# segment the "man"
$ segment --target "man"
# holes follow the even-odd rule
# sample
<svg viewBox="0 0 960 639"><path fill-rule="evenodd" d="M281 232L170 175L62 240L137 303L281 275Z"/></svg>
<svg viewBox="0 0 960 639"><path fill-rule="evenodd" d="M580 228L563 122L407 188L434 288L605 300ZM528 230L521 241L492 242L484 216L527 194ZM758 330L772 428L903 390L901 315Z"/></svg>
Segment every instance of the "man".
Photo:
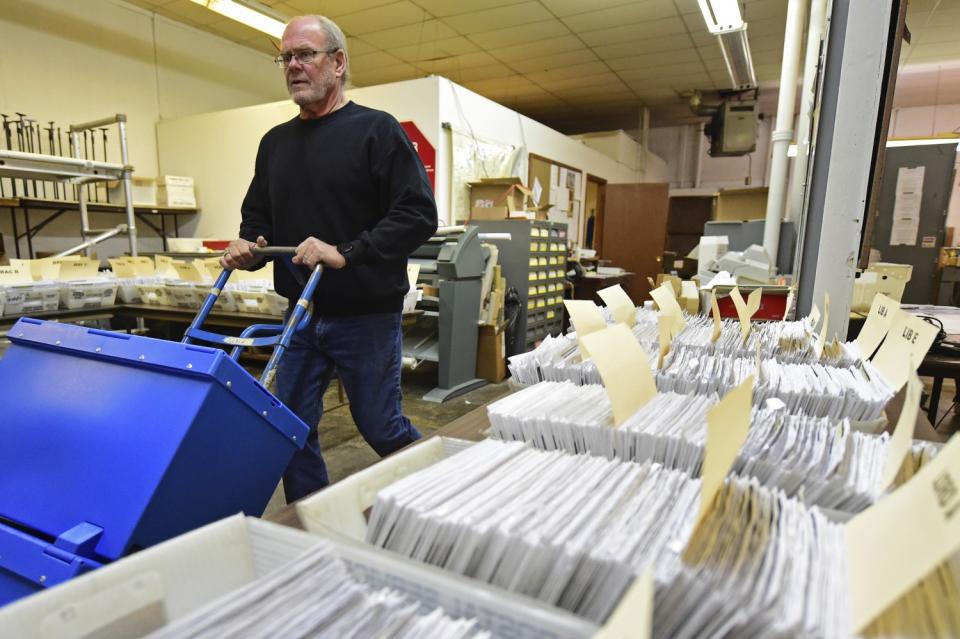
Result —
<svg viewBox="0 0 960 639"><path fill-rule="evenodd" d="M382 457L416 440L421 436L402 412L400 378L402 352L401 315L404 294L408 289L406 262L408 255L437 230L437 211L428 179L416 151L393 116L349 102L343 93L349 67L344 35L334 22L322 16L302 16L290 20L284 31L277 63L283 68L288 92L300 109L299 116L270 130L260 141L253 179L243 202L239 239L232 242L220 261L225 269L257 269L263 261L250 252L255 245L297 246L293 263L307 275L320 262L325 268L314 299L314 316L309 326L296 334L277 371L277 396L312 428L305 448L295 454L283 477L288 503L329 485L316 429L322 414L322 398L335 369L350 400L351 413L363 437ZM274 270L276 290L294 302L303 288L291 270L278 263Z"/></svg>

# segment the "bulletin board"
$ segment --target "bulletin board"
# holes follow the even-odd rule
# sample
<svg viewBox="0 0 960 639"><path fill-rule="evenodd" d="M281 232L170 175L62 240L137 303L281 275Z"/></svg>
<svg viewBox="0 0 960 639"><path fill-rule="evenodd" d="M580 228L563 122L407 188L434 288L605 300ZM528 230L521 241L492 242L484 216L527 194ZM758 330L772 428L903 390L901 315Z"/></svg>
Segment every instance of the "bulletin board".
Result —
<svg viewBox="0 0 960 639"><path fill-rule="evenodd" d="M582 198L585 176L582 170L530 152L529 157L527 186L534 190L537 180L542 188L541 204L557 202L548 212L548 220L556 222L568 224L568 237L572 240L581 241L580 235L583 206ZM569 195L558 197L563 190L569 191Z"/></svg>
<svg viewBox="0 0 960 639"><path fill-rule="evenodd" d="M519 162L523 148L446 127L451 137L450 179L452 220L468 220L470 209L468 183L485 178L518 176Z"/></svg>

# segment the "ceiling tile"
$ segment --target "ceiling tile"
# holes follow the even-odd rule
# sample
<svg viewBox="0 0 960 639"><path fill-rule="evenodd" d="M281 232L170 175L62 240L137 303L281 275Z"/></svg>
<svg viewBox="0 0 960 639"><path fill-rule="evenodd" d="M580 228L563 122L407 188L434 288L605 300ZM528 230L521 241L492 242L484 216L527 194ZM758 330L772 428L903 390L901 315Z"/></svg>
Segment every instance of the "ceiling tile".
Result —
<svg viewBox="0 0 960 639"><path fill-rule="evenodd" d="M599 74L605 74L612 75L606 65L599 61L593 61L579 64L566 66L548 70L524 74L530 79L535 82L542 80L547 80L573 78L587 78Z"/></svg>
<svg viewBox="0 0 960 639"><path fill-rule="evenodd" d="M471 35L470 39L477 44L489 50L555 37L568 34L570 30L557 20L545 21L505 28Z"/></svg>
<svg viewBox="0 0 960 639"><path fill-rule="evenodd" d="M571 87L557 91L557 94L569 99L587 100L595 96L608 96L631 97L635 96L635 92L629 87L620 82L619 82L583 87Z"/></svg>
<svg viewBox="0 0 960 639"><path fill-rule="evenodd" d="M363 39L379 49L388 49L425 42L454 37L457 35L455 31L441 21L433 19L403 26L364 34Z"/></svg>
<svg viewBox="0 0 960 639"><path fill-rule="evenodd" d="M612 59L608 61L608 65L615 71L626 70L632 70L650 66L662 65L665 59L669 59L671 62L680 63L699 61L701 59L696 49L692 48L670 52L667 56L660 53L651 53Z"/></svg>
<svg viewBox="0 0 960 639"><path fill-rule="evenodd" d="M597 56L589 49L582 47L578 49L573 49L545 56L518 60L510 63L511 67L521 73L532 73L588 62L594 62L598 60Z"/></svg>
<svg viewBox="0 0 960 639"><path fill-rule="evenodd" d="M489 53L481 51L460 56L454 56L433 60L425 60L421 61L416 65L420 68L430 73L439 74L445 74L450 71L474 67L481 67L495 65L502 67L505 71L504 75L509 75L510 71L507 67L496 61Z"/></svg>
<svg viewBox="0 0 960 639"><path fill-rule="evenodd" d="M172 2L168 2L161 7L157 7L157 13L177 20L184 21L193 26L201 26L224 20L222 16L206 8L188 0L177 0Z"/></svg>
<svg viewBox="0 0 960 639"><path fill-rule="evenodd" d="M496 78L480 80L469 80L464 82L464 86L476 92L484 94L491 93L500 93L513 96L524 96L538 94L546 94L545 90L530 81L522 76L512 76L505 78Z"/></svg>
<svg viewBox="0 0 960 639"><path fill-rule="evenodd" d="M439 17L444 17L472 11L476 11L498 7L503 7L505 8L509 5L519 4L518 0L472 0L468 3L454 0L415 0L418 5L434 16Z"/></svg>
<svg viewBox="0 0 960 639"><path fill-rule="evenodd" d="M456 37L424 42L403 47L391 47L390 53L407 62L414 62L470 53L480 51L479 47L461 35Z"/></svg>
<svg viewBox="0 0 960 639"><path fill-rule="evenodd" d="M422 77L424 74L411 65L404 63L397 65L369 69L355 75L353 81L356 86L366 86Z"/></svg>
<svg viewBox="0 0 960 639"><path fill-rule="evenodd" d="M205 25L205 29L211 30L219 35L235 41L242 41L251 39L258 36L260 32L256 30L229 19L221 19L220 21ZM173 14L164 14L165 8L157 8L157 13L169 17L174 18Z"/></svg>
<svg viewBox="0 0 960 639"><path fill-rule="evenodd" d="M582 40L590 46L595 46L625 42L637 42L649 38L667 36L674 34L682 34L686 36L686 28L681 18L677 17L656 20L598 30L579 33Z"/></svg>
<svg viewBox="0 0 960 639"><path fill-rule="evenodd" d="M351 35L361 35L392 28L422 22L428 20L428 15L421 9L408 0L402 1L374 8L347 14L337 17L336 22L345 32Z"/></svg>
<svg viewBox="0 0 960 639"><path fill-rule="evenodd" d="M471 34L518 25L526 24L553 19L552 14L544 8L540 2L531 1L504 7L471 12L444 18L445 22L461 34Z"/></svg>
<svg viewBox="0 0 960 639"><path fill-rule="evenodd" d="M513 46L503 47L498 47L494 53L498 59L508 63L560 53L570 50L582 48L583 44L575 35L569 33L561 36L529 42L524 42Z"/></svg>
<svg viewBox="0 0 960 639"><path fill-rule="evenodd" d="M391 4L395 0L284 0L285 4L290 5L303 14L317 14L335 17L380 6Z"/></svg>
<svg viewBox="0 0 960 639"><path fill-rule="evenodd" d="M351 56L358 55L363 55L377 50L376 48L363 40L355 37L347 37L347 43L348 51Z"/></svg>
<svg viewBox="0 0 960 639"><path fill-rule="evenodd" d="M706 70L703 63L699 61L692 62L643 67L638 69L618 71L618 75L626 81L631 82L637 80L652 80L686 75L700 73L704 73Z"/></svg>
<svg viewBox="0 0 960 639"><path fill-rule="evenodd" d="M351 56L350 62L351 64L351 71L358 74L363 74L366 69L376 68L382 66L391 66L401 64L401 60L383 51L376 51L362 55Z"/></svg>
<svg viewBox="0 0 960 639"><path fill-rule="evenodd" d="M637 2L610 8L597 10L565 17L563 21L575 32L582 32L601 29L678 16L677 12L672 0L648 0L644 2Z"/></svg>
<svg viewBox="0 0 960 639"><path fill-rule="evenodd" d="M284 15L288 18L294 17L302 14L302 11L293 6L283 2L278 1L271 5L271 8L275 11Z"/></svg>
<svg viewBox="0 0 960 639"><path fill-rule="evenodd" d="M498 63L496 64L479 67L464 68L458 69L458 76L463 81L475 80L476 81L482 81L491 79L520 78L510 68L502 64Z"/></svg>
<svg viewBox="0 0 960 639"><path fill-rule="evenodd" d="M553 13L558 16L564 17L576 14L631 4L638 4L637 0L592 0L588 3L583 0L541 0L544 5Z"/></svg>
<svg viewBox="0 0 960 639"><path fill-rule="evenodd" d="M634 42L623 42L615 44L605 44L591 47L604 60L643 54L661 54L666 55L673 51L690 49L691 45L689 36L685 34L676 34L663 37L647 38Z"/></svg>
<svg viewBox="0 0 960 639"><path fill-rule="evenodd" d="M913 36L913 41L915 45L923 45L937 43L952 42L956 42L960 33L957 28L960 27L960 18L955 19L946 24L940 21L945 17L939 14L956 13L960 13L960 11L956 12L937 12L936 25L925 26L920 29L918 33Z"/></svg>
<svg viewBox="0 0 960 639"><path fill-rule="evenodd" d="M549 90L560 90L571 89L581 87L603 85L609 84L619 80L618 76L610 72L603 73L584 76L577 76L562 78L549 78L534 80L537 84Z"/></svg>

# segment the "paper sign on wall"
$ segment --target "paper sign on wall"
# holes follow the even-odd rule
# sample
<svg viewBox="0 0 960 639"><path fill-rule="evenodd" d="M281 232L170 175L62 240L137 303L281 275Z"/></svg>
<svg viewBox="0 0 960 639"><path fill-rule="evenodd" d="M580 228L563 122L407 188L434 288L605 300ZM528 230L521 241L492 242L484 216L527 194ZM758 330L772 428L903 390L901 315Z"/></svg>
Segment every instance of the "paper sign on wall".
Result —
<svg viewBox="0 0 960 639"><path fill-rule="evenodd" d="M913 246L917 244L923 188L925 166L917 167L901 167L898 171L890 239L890 246L902 245Z"/></svg>
<svg viewBox="0 0 960 639"><path fill-rule="evenodd" d="M854 633L858 633L874 619L940 564L960 549L960 439L954 436L933 460L922 467L915 476L898 489L852 519L845 526L850 584L851 618Z"/></svg>
<svg viewBox="0 0 960 639"><path fill-rule="evenodd" d="M936 327L902 310L896 311L892 324L882 345L872 361L874 365L886 382L896 392L905 384L911 371L915 371L933 343L938 331Z"/></svg>
<svg viewBox="0 0 960 639"><path fill-rule="evenodd" d="M617 322L623 323L632 328L636 322L636 308L632 300L622 288L619 284L599 290L598 294L603 301L610 310Z"/></svg>
<svg viewBox="0 0 960 639"><path fill-rule="evenodd" d="M887 334L895 316L900 307L899 302L882 294L877 294L874 298L867 318L855 342L862 358L869 359L875 352Z"/></svg>
<svg viewBox="0 0 960 639"><path fill-rule="evenodd" d="M648 566L643 572L636 577L602 628L593 635L592 639L650 639L652 631L655 584L652 568Z"/></svg>
<svg viewBox="0 0 960 639"><path fill-rule="evenodd" d="M616 324L601 330L583 336L582 341L599 372L610 400L614 418L614 425L619 426L656 395L656 383L646 354L629 329L624 324Z"/></svg>

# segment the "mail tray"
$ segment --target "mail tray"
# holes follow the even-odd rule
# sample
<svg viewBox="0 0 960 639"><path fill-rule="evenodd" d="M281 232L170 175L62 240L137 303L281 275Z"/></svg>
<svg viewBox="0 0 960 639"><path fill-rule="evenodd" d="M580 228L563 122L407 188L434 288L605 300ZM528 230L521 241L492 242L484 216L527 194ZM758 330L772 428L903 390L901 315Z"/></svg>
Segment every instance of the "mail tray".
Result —
<svg viewBox="0 0 960 639"><path fill-rule="evenodd" d="M23 595L24 582L38 589L136 549L146 547L237 512L260 515L295 450L302 447L309 428L224 352L211 348L24 318L9 331L10 347L0 364L0 442L0 549L0 604ZM74 573L40 571L36 562L74 562Z"/></svg>

